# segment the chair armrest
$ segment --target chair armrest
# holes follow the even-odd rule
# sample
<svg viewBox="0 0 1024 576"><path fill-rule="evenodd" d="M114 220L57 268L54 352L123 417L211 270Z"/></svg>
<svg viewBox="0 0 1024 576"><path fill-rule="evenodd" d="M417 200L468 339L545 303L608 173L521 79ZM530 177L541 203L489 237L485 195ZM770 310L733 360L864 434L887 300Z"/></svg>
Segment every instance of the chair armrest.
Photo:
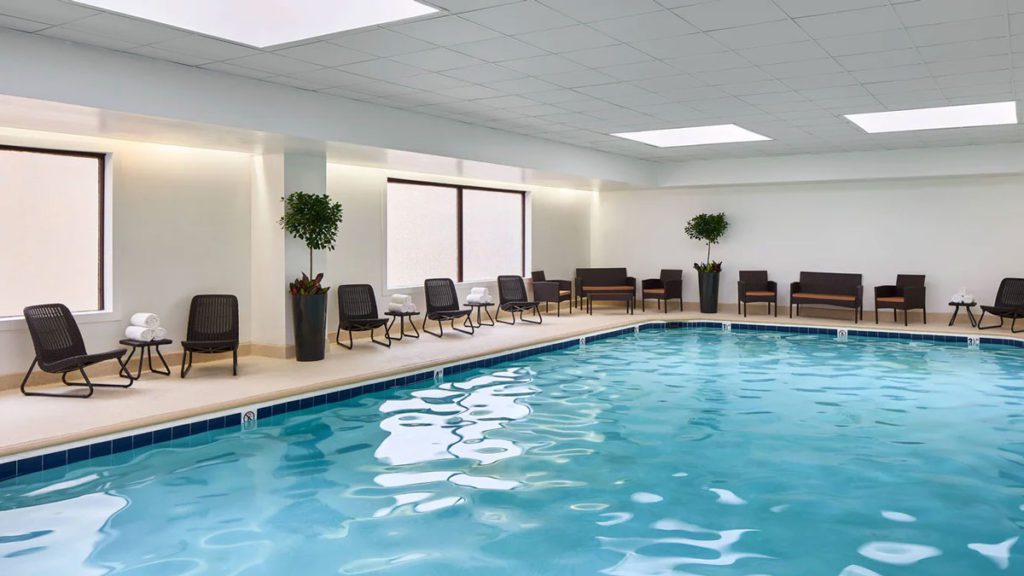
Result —
<svg viewBox="0 0 1024 576"><path fill-rule="evenodd" d="M876 286L874 289L874 293L876 298L883 297L891 297L899 295L899 287L892 285L885 285L881 286Z"/></svg>
<svg viewBox="0 0 1024 576"><path fill-rule="evenodd" d="M560 290L567 290L572 291L572 282L568 280L557 280L553 282L557 282Z"/></svg>
<svg viewBox="0 0 1024 576"><path fill-rule="evenodd" d="M555 302L558 300L559 294L559 285L558 281L537 281L533 283L534 295L534 299L538 301Z"/></svg>
<svg viewBox="0 0 1024 576"><path fill-rule="evenodd" d="M926 286L907 286L903 288L903 295L905 299L905 304L909 306L920 307L924 306L926 299Z"/></svg>
<svg viewBox="0 0 1024 576"><path fill-rule="evenodd" d="M665 287L660 279L643 279L641 285L642 289L648 289L663 288Z"/></svg>
<svg viewBox="0 0 1024 576"><path fill-rule="evenodd" d="M857 302L859 303L863 301L863 285L858 285L856 290L856 294Z"/></svg>
<svg viewBox="0 0 1024 576"><path fill-rule="evenodd" d="M800 282L791 282L790 287L790 294L801 292L801 286Z"/></svg>
<svg viewBox="0 0 1024 576"><path fill-rule="evenodd" d="M739 298L743 298L745 295L747 290L745 281L739 280L737 283L737 293Z"/></svg>
<svg viewBox="0 0 1024 576"><path fill-rule="evenodd" d="M683 279L678 280L671 280L665 283L665 293L666 297L673 298L682 298Z"/></svg>
<svg viewBox="0 0 1024 576"><path fill-rule="evenodd" d="M777 294L778 293L777 284L775 281L769 281L766 283L766 287L771 291Z"/></svg>
<svg viewBox="0 0 1024 576"><path fill-rule="evenodd" d="M635 289L637 281L636 283L636 277L627 277L626 280L627 285L633 286Z"/></svg>

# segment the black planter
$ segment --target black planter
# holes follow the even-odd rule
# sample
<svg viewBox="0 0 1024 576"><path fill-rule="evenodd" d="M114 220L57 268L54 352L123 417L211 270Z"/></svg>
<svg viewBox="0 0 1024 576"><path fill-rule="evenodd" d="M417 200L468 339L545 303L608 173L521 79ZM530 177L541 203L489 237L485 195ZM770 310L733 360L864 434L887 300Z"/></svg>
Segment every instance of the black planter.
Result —
<svg viewBox="0 0 1024 576"><path fill-rule="evenodd" d="M700 309L701 313L717 313L718 307L719 277L721 272L703 272L698 270L698 277L700 304Z"/></svg>
<svg viewBox="0 0 1024 576"><path fill-rule="evenodd" d="M292 295L293 327L294 331L296 360L302 362L323 360L325 353L327 310L327 293L310 295Z"/></svg>

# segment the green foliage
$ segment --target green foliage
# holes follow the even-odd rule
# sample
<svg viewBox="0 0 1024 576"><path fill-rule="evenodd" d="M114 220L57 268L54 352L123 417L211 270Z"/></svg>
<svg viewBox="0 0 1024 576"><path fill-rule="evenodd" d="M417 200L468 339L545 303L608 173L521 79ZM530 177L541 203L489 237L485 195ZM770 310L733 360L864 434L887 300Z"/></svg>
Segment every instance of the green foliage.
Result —
<svg viewBox="0 0 1024 576"><path fill-rule="evenodd" d="M285 212L279 223L286 232L305 243L310 252L310 273L290 284L290 289L293 294L312 294L326 292L319 284L324 274L319 274L313 280L313 250L334 250L339 227L343 219L343 212L341 204L331 200L327 194L312 194L296 191L281 199L285 204Z"/></svg>
<svg viewBox="0 0 1024 576"><path fill-rule="evenodd" d="M729 225L724 213L710 214L702 213L690 219L686 225L684 230L689 238L703 241L708 245L707 259L704 264L694 264L696 269L707 272L721 272L721 262L715 262L710 259L710 248L712 244L716 244L724 235Z"/></svg>

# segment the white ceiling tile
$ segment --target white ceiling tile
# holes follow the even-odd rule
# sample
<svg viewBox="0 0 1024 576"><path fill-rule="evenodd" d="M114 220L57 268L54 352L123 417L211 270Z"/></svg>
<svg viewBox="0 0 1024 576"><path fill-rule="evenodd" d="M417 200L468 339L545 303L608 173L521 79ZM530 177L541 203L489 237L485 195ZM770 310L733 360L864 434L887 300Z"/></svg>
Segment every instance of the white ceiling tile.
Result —
<svg viewBox="0 0 1024 576"><path fill-rule="evenodd" d="M682 55L692 56L727 51L727 48L703 32L689 35L634 42L630 45L656 58L666 59L673 58L678 58Z"/></svg>
<svg viewBox="0 0 1024 576"><path fill-rule="evenodd" d="M747 67L745 68L735 68L723 70L716 70L696 72L693 74L711 86L717 86L728 84L746 83L759 81L770 80L771 76L762 69L754 67Z"/></svg>
<svg viewBox="0 0 1024 576"><path fill-rule="evenodd" d="M681 16L689 23L704 31L710 31L734 28L748 25L787 19L787 15L783 12L770 0L720 0L713 2L703 3L676 9L675 12Z"/></svg>
<svg viewBox="0 0 1024 576"><path fill-rule="evenodd" d="M128 50L139 45L136 43L126 42L114 37L93 34L77 30L72 30L61 26L46 29L39 32L41 35L68 41L91 45L116 50Z"/></svg>
<svg viewBox="0 0 1024 576"><path fill-rule="evenodd" d="M333 87L325 83L308 80L290 76L283 75L269 77L265 79L268 82L290 86L304 90L319 91Z"/></svg>
<svg viewBox="0 0 1024 576"><path fill-rule="evenodd" d="M817 43L808 40L799 42L773 45L750 49L738 50L739 54L755 65L762 65L811 60L828 57L827 53L819 47Z"/></svg>
<svg viewBox="0 0 1024 576"><path fill-rule="evenodd" d="M873 94L888 94L905 92L934 90L938 87L933 77L926 78L922 78L898 80L865 84L864 88Z"/></svg>
<svg viewBox="0 0 1024 576"><path fill-rule="evenodd" d="M902 24L890 6L883 6L837 13L803 17L796 19L797 24L813 38L824 38L898 29L902 28Z"/></svg>
<svg viewBox="0 0 1024 576"><path fill-rule="evenodd" d="M906 29L914 43L918 46L927 46L948 43L962 42L983 39L1004 37L1007 32L1006 18L994 17L985 18L924 26L913 27Z"/></svg>
<svg viewBox="0 0 1024 576"><path fill-rule="evenodd" d="M808 39L807 34L791 20L786 20L715 31L709 34L720 43L732 49L739 49L802 41Z"/></svg>
<svg viewBox="0 0 1024 576"><path fill-rule="evenodd" d="M154 47L214 61L220 61L252 55L261 54L257 50L222 41L195 35L187 37L174 39L154 44Z"/></svg>
<svg viewBox="0 0 1024 576"><path fill-rule="evenodd" d="M136 54L156 59L164 60L191 66L198 66L212 62L210 59L182 54L149 46L137 46L130 49L130 52Z"/></svg>
<svg viewBox="0 0 1024 576"><path fill-rule="evenodd" d="M430 50L395 56L390 59L428 71L437 72L458 68L462 68L485 63L479 59L445 48L435 48Z"/></svg>
<svg viewBox="0 0 1024 576"><path fill-rule="evenodd" d="M488 62L498 62L544 55L545 51L529 44L510 37L500 37L491 39L453 45L451 49Z"/></svg>
<svg viewBox="0 0 1024 576"><path fill-rule="evenodd" d="M915 0L917 1L894 4L894 8L905 26L916 26L972 19L988 16L1004 16L1007 12L1007 4L1005 0Z"/></svg>
<svg viewBox="0 0 1024 576"><path fill-rule="evenodd" d="M790 16L794 18L822 14L834 13L865 8L887 5L888 0L775 0L776 4Z"/></svg>
<svg viewBox="0 0 1024 576"><path fill-rule="evenodd" d="M520 35L517 38L531 45L553 52L564 52L617 44L617 41L587 26L577 25L569 27Z"/></svg>
<svg viewBox="0 0 1024 576"><path fill-rule="evenodd" d="M363 84L367 82L366 77L331 68L321 68L321 69L291 74L289 76L297 80L311 83L320 84L325 88Z"/></svg>
<svg viewBox="0 0 1024 576"><path fill-rule="evenodd" d="M1012 85L1002 82L995 84L976 84L972 82L957 86L942 86L942 93L954 104L962 104L990 102L1013 100L1015 97Z"/></svg>
<svg viewBox="0 0 1024 576"><path fill-rule="evenodd" d="M462 17L505 34L511 35L565 27L577 24L575 20L545 6L534 2L521 2L464 13Z"/></svg>
<svg viewBox="0 0 1024 576"><path fill-rule="evenodd" d="M53 25L60 25L97 14L100 12L75 4L58 0L0 0L0 13L37 22Z"/></svg>
<svg viewBox="0 0 1024 576"><path fill-rule="evenodd" d="M379 59L377 60L355 63L339 67L340 70L380 80L391 81L415 75L422 74L423 70L413 66L387 59Z"/></svg>
<svg viewBox="0 0 1024 576"><path fill-rule="evenodd" d="M913 44L905 30L895 29L861 34L857 34L819 39L818 44L829 53L834 56L839 56L870 53L913 48Z"/></svg>
<svg viewBox="0 0 1024 576"><path fill-rule="evenodd" d="M507 94L526 94L532 97L534 93L541 92L557 91L559 86L537 78L528 77L494 82L490 82L487 86Z"/></svg>
<svg viewBox="0 0 1024 576"><path fill-rule="evenodd" d="M49 27L51 25L30 20L0 14L0 27L27 32L36 32Z"/></svg>
<svg viewBox="0 0 1024 576"><path fill-rule="evenodd" d="M581 65L558 55L547 55L529 58L513 60L505 62L502 65L526 74L535 75L552 74L579 71L585 68Z"/></svg>
<svg viewBox="0 0 1024 576"><path fill-rule="evenodd" d="M688 74L680 74L673 76L668 76L634 81L633 84L649 91L665 95L668 94L675 94L689 89L706 86L705 81ZM722 92L716 90L717 94Z"/></svg>
<svg viewBox="0 0 1024 576"><path fill-rule="evenodd" d="M556 106L545 104L534 104L534 105L518 108L514 108L515 112L519 113L526 116L538 116L563 112L564 110Z"/></svg>
<svg viewBox="0 0 1024 576"><path fill-rule="evenodd" d="M238 66L224 62L213 62L200 67L214 71L227 73L238 76L242 76L250 78L263 79L276 75L269 72Z"/></svg>
<svg viewBox="0 0 1024 576"><path fill-rule="evenodd" d="M789 78L785 79L784 83L796 90L814 89L841 86L857 85L859 81L847 72L840 73L817 75Z"/></svg>
<svg viewBox="0 0 1024 576"><path fill-rule="evenodd" d="M504 95L491 98L485 98L478 101L481 103L500 108L511 108L535 105L538 103L524 97L513 95Z"/></svg>
<svg viewBox="0 0 1024 576"><path fill-rule="evenodd" d="M521 73L496 64L485 63L462 68L451 69L444 72L446 76L473 83L479 83L488 84L496 82L521 78L525 75Z"/></svg>
<svg viewBox="0 0 1024 576"><path fill-rule="evenodd" d="M394 83L425 91L437 91L447 89L468 86L468 82L444 75L435 73L427 73L393 80Z"/></svg>
<svg viewBox="0 0 1024 576"><path fill-rule="evenodd" d="M605 101L587 96L585 100L576 100L559 103L558 106L572 112L591 112L600 110L604 110L618 106Z"/></svg>
<svg viewBox="0 0 1024 576"><path fill-rule="evenodd" d="M579 70L566 72L549 74L540 76L540 78L549 82L565 88L575 88L585 86L590 86L615 82L616 78L597 70L583 68Z"/></svg>
<svg viewBox="0 0 1024 576"><path fill-rule="evenodd" d="M462 100L473 100L487 98L491 98L503 95L496 90L484 86L476 85L467 85L461 87L438 90L438 94L447 95Z"/></svg>
<svg viewBox="0 0 1024 576"><path fill-rule="evenodd" d="M853 76L863 83L879 82L925 78L929 77L931 74L927 66L919 64L913 64L911 65L899 66L886 68L862 70L850 72Z"/></svg>
<svg viewBox="0 0 1024 576"><path fill-rule="evenodd" d="M434 46L430 43L385 29L374 29L358 32L345 34L331 39L331 43L350 48L380 57L386 57L433 48Z"/></svg>
<svg viewBox="0 0 1024 576"><path fill-rule="evenodd" d="M944 92L947 87L978 85L1001 84L1008 86L1012 83L1012 76L1005 71L982 71L938 76L934 78L936 83Z"/></svg>
<svg viewBox="0 0 1024 576"><path fill-rule="evenodd" d="M458 16L444 16L442 17L389 26L388 29L420 40L444 46L476 41L501 36L496 31ZM352 47L360 49L357 45Z"/></svg>
<svg viewBox="0 0 1024 576"><path fill-rule="evenodd" d="M934 76L998 70L1007 71L1007 77L1009 78L1012 65L1010 57L1007 53L1002 55L988 56L977 58L971 58L960 60L949 60L931 63L927 66Z"/></svg>
<svg viewBox="0 0 1024 576"><path fill-rule="evenodd" d="M742 57L733 52L721 52L719 53L707 54L666 60L666 62L683 72L693 72L723 70L733 68L738 68L749 67L750 63Z"/></svg>
<svg viewBox="0 0 1024 576"><path fill-rule="evenodd" d="M532 100L542 103L557 104L561 105L562 103L582 99L582 94L569 89L555 89L552 90L534 93L530 93L528 97Z"/></svg>
<svg viewBox="0 0 1024 576"><path fill-rule="evenodd" d="M1008 53L1011 49L1009 39L1005 38L991 38L966 42L928 46L924 46L917 49L925 62L932 62L1004 54Z"/></svg>
<svg viewBox="0 0 1024 576"><path fill-rule="evenodd" d="M778 104L787 103L797 103L796 109L809 106L808 101L799 94L793 91L787 92L776 92L756 94L740 95L736 95L742 100L747 103L761 108ZM795 107L788 107L789 110Z"/></svg>
<svg viewBox="0 0 1024 576"><path fill-rule="evenodd" d="M584 50L564 53L562 56L585 66L594 68L628 64L651 61L651 57L645 53L624 44L586 49Z"/></svg>
<svg viewBox="0 0 1024 576"><path fill-rule="evenodd" d="M921 64L922 60L916 48L905 49L835 57L837 61L846 69L851 71L916 64Z"/></svg>
<svg viewBox="0 0 1024 576"><path fill-rule="evenodd" d="M108 37L134 44L150 44L188 36L190 33L164 25L108 13L104 13L73 21L64 25L65 28Z"/></svg>
<svg viewBox="0 0 1024 576"><path fill-rule="evenodd" d="M542 3L571 17L582 22L591 22L623 17L631 15L662 10L662 6L652 0L541 0Z"/></svg>
<svg viewBox="0 0 1024 576"><path fill-rule="evenodd" d="M766 72L776 78L782 78L780 79L844 72L844 68L831 58L820 58L820 59L765 65L760 67Z"/></svg>
<svg viewBox="0 0 1024 576"><path fill-rule="evenodd" d="M592 23L592 27L615 39L625 42L645 41L659 38L679 36L698 32L696 28L671 12L667 11L659 11Z"/></svg>
<svg viewBox="0 0 1024 576"><path fill-rule="evenodd" d="M851 85L847 86L836 86L820 88L806 89L800 90L799 93L807 99L812 101L821 100L867 96L870 94L861 85Z"/></svg>
<svg viewBox="0 0 1024 576"><path fill-rule="evenodd" d="M262 53L254 55L230 60L228 63L240 66L273 73L276 75L288 75L315 70L320 68L320 66L271 53Z"/></svg>
<svg viewBox="0 0 1024 576"><path fill-rule="evenodd" d="M790 88L778 80L765 80L747 83L732 84L719 86L720 89L729 94L736 96L747 96L756 95L775 94L791 92Z"/></svg>
<svg viewBox="0 0 1024 576"><path fill-rule="evenodd" d="M679 70L670 65L660 61L654 60L598 68L601 72L620 80L635 80L659 77L678 74Z"/></svg>
<svg viewBox="0 0 1024 576"><path fill-rule="evenodd" d="M454 14L496 6L521 2L525 0L429 0L428 3L438 8Z"/></svg>
<svg viewBox="0 0 1024 576"><path fill-rule="evenodd" d="M321 41L313 43L277 50L276 54L300 60L327 67L333 67L351 63L375 59L373 55L328 42Z"/></svg>

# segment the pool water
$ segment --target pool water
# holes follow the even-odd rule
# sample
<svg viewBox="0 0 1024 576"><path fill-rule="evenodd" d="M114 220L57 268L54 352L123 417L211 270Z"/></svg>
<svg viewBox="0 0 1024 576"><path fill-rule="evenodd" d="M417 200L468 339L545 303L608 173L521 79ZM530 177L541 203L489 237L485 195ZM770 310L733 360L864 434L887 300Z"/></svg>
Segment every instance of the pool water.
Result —
<svg viewBox="0 0 1024 576"><path fill-rule="evenodd" d="M976 575L1024 573L1024 545L1015 545L1024 523L1024 354L1018 349L862 338L841 342L830 336L687 329L641 332L446 377L446 381L370 394L333 405L263 419L256 430L208 433L0 483L0 575L147 575L471 575L598 574L621 575Z"/></svg>

